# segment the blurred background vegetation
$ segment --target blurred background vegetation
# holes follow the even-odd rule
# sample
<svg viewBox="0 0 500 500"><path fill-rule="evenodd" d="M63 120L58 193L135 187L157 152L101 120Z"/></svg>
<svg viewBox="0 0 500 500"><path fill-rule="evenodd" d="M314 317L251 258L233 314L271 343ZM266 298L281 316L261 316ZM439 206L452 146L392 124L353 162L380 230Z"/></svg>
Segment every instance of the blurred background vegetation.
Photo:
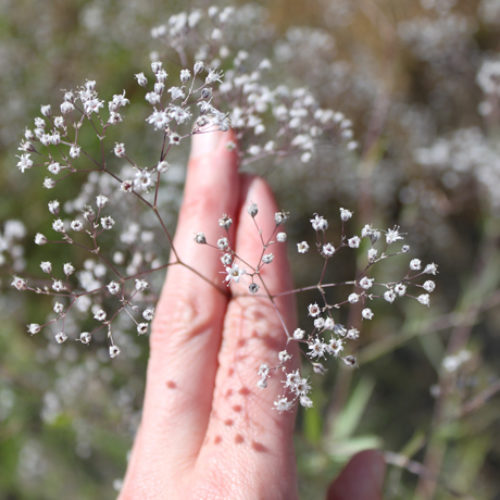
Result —
<svg viewBox="0 0 500 500"><path fill-rule="evenodd" d="M389 466L386 484L386 499L500 498L500 410L498 357L500 353L500 222L499 94L485 95L475 79L485 60L500 58L500 6L498 0L270 0L260 4L271 25L275 56L288 70L290 82L313 89L323 106L340 110L353 120L360 150L348 156L323 143L318 160L306 168L266 170L282 207L293 211L288 231L292 240L310 237L307 220L314 211L336 219L339 205L355 210L358 225L374 221L380 228L400 224L416 254L439 265L438 287L429 311L409 300L386 312L383 303L369 326L364 325L357 351L360 368L354 371L334 366L323 379L315 379L314 408L298 415L296 442L302 499L323 498L327 484L355 451L376 446L385 451ZM148 341L130 341L126 354L111 364L105 357L67 345L62 350L52 338L28 337L24 326L48 307L42 299L10 291L11 268L2 277L0 348L0 499L86 499L115 497L140 413ZM28 268L39 261L30 236L49 223L43 212L49 197L31 177L21 176L15 165L16 146L26 126L38 112L40 104L60 102L61 91L92 77L105 95L134 87L132 75L144 69L151 49L150 29L183 8L209 5L202 2L146 0L55 0L48 2L4 0L0 1L0 89L3 104L0 119L0 222L18 218L26 223L29 236L24 250ZM312 270L300 265L296 284L310 283ZM348 261L333 272L331 280L342 280L343 269L357 266ZM135 145L145 147L140 136Z"/></svg>

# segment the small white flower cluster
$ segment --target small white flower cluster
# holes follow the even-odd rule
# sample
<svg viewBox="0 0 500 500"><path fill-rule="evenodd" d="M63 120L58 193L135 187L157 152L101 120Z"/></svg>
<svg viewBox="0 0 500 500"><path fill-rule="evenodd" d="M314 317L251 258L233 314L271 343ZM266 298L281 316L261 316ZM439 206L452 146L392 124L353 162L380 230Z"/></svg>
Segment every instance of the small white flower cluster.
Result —
<svg viewBox="0 0 500 500"><path fill-rule="evenodd" d="M290 88L284 84L281 78L269 78L273 75L279 75L280 69L262 55L254 56L250 51L240 50L233 54L226 32L247 26L253 11L244 7L238 9L230 7L222 9L211 7L205 11L198 9L188 12L182 12L170 18L169 22L155 27L151 35L177 51L182 61L187 48L193 52L196 62L193 67L181 70L181 83L185 85L175 89L174 94L184 103L193 91L194 78L205 75L196 88L201 98L196 104L203 116L196 122L195 128L209 124L225 130L229 125L236 131L242 163L250 163L268 156L298 154L303 163L308 163L314 158L315 144L320 136L327 135L336 137L346 144L348 150L357 149L351 122L343 113L321 108L313 94L304 88ZM214 102L230 102L237 99L226 115L214 108ZM150 120L159 119L163 128L165 115L155 114ZM271 112L275 121L270 123L266 117ZM277 86L270 83L277 80L282 82ZM145 76L141 74L142 82L146 84ZM205 44L200 45L199 40L206 40ZM160 99L152 95L156 103ZM221 67L227 68L222 73ZM256 22L264 22L259 18Z"/></svg>
<svg viewBox="0 0 500 500"><path fill-rule="evenodd" d="M339 215L342 228L340 239L335 245L327 241L326 234L329 224L327 218L315 213L310 222L316 236L314 245L304 241L297 243L298 254L306 254L313 246L325 261L318 283L287 292L297 294L317 289L321 300L307 304L307 314L311 322L307 329L298 328L291 333L284 328L284 335L288 342L297 342L306 348L305 356L311 361L315 373L326 373L324 362L327 358L339 358L348 366L356 366L356 357L345 353L348 342L359 338L360 332L354 325L347 327L337 322L333 313L345 305L359 304L360 321L373 319L374 313L368 304L376 298L381 298L392 304L398 297L409 296L424 305L429 305L429 295L435 288L434 280L426 280L422 285L415 283L420 276L437 274L437 267L434 263L423 266L418 258L410 260L408 273L398 282L379 282L368 275L373 265L384 260L409 253L409 245L403 244L395 245L405 239L398 226L381 230L365 224L359 235L347 236L346 224L355 215L349 210L341 207ZM246 288L251 295L260 292L274 303L261 272L263 267L274 261L274 254L268 251L271 246L286 241L286 234L281 228L289 215L283 211L274 214L275 229L267 241L262 240L262 253L258 263L250 263L242 258L232 249L228 231L232 224L232 219L223 213L217 224L225 233L215 242L209 242L203 232L196 232L193 239L197 244L206 245L220 251L220 259L225 268L224 279L226 283ZM258 371L258 387L266 388L270 377L275 373L282 373L284 392L274 402L275 410L286 411L298 403L307 408L313 404L309 396L310 384L297 370L287 372L287 363L292 356L287 349L278 353L277 363L273 367L263 362ZM358 279L341 283L325 283L326 268L330 260L338 252L350 249L366 252L367 263ZM343 286L352 288L342 300L332 303L327 300L326 290L331 287ZM263 237L255 218L260 209L254 202L247 207L247 214L253 218L257 233ZM410 287L423 288L426 293L415 296L408 293Z"/></svg>
<svg viewBox="0 0 500 500"><path fill-rule="evenodd" d="M404 238L398 227L380 230L366 224L358 236L347 236L344 224L352 218L353 212L341 207L340 212L342 231L339 244L334 245L326 240L326 234L329 224L326 218L316 213L310 221L316 236L315 244L311 245L306 241L297 242L297 252L302 255L308 252L311 246L316 246L316 251L325 259L325 265L317 285L300 288L294 291L300 293L315 289L319 291L320 301L308 303L307 314L311 323L307 329L298 328L288 337L289 341L300 342L307 350L304 355L311 361L314 373L322 374L327 371L323 361L329 358L339 358L348 366L356 366L356 357L344 353L349 341L358 340L360 331L354 326L347 327L336 321L333 311L337 311L344 305L359 305L360 321L373 319L375 312L366 304L377 298L383 298L387 303L392 303L399 297L408 296L427 306L430 302L429 294L435 290L435 281L428 279L422 284L415 283L417 279L424 275L437 275L437 265L433 263L423 266L421 260L414 257L409 264L409 272L398 282L378 282L368 274L374 264L383 260L408 253L410 246L403 244L394 251L393 246ZM367 264L360 277L356 280L339 283L324 283L326 266L330 258L340 250L365 248ZM280 368L285 374L284 387L289 390L275 401L275 408L280 411L288 411L297 401L304 407L312 407L312 402L307 393L310 387L306 379L302 378L298 372L287 373L281 356L279 365L267 369L264 374L259 371L258 387L265 387L271 372ZM352 288L345 298L335 303L327 301L325 290L333 286L337 287L342 285ZM426 292L416 296L406 293L411 286L417 289L422 288ZM377 292L377 288L386 291ZM377 243L381 248L376 248Z"/></svg>
<svg viewBox="0 0 500 500"><path fill-rule="evenodd" d="M427 147L417 148L414 153L415 161L427 170L430 175L439 175L439 181L443 183L445 188L451 190L458 190L464 188L470 190L471 182L478 184L485 199L495 211L500 210L500 164L499 160L500 148L497 142L489 140L478 127L458 129L447 137L440 137Z"/></svg>
<svg viewBox="0 0 500 500"><path fill-rule="evenodd" d="M4 266L9 266L13 272L19 272L25 269L24 250L23 244L21 244L26 234L26 229L23 223L18 220L13 219L5 221L3 226L3 230L0 230L0 269Z"/></svg>

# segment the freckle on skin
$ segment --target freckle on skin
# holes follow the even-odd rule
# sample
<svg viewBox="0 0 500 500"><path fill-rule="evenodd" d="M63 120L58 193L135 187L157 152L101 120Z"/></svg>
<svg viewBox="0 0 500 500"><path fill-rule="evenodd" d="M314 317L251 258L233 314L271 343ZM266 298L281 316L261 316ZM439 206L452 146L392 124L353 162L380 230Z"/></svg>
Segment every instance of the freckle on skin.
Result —
<svg viewBox="0 0 500 500"><path fill-rule="evenodd" d="M255 451L262 452L267 452L267 448L261 443L255 441L253 442L252 443L252 447Z"/></svg>
<svg viewBox="0 0 500 500"><path fill-rule="evenodd" d="M214 439L214 444L216 444L216 445L221 443L222 441L222 437L219 435L217 435Z"/></svg>
<svg viewBox="0 0 500 500"><path fill-rule="evenodd" d="M251 391L246 387L242 387L238 392L242 395L245 396L249 395Z"/></svg>
<svg viewBox="0 0 500 500"><path fill-rule="evenodd" d="M240 444L244 442L244 439L242 435L241 434L237 434L235 437L235 442L236 444Z"/></svg>
<svg viewBox="0 0 500 500"><path fill-rule="evenodd" d="M177 386L175 382L171 380L167 381L166 384L167 388L171 389L175 389Z"/></svg>
<svg viewBox="0 0 500 500"><path fill-rule="evenodd" d="M241 412L242 408L242 406L240 405L235 405L231 408L236 412Z"/></svg>
<svg viewBox="0 0 500 500"><path fill-rule="evenodd" d="M233 390L232 389L228 389L225 394L225 397L228 398L232 396L233 392Z"/></svg>
<svg viewBox="0 0 500 500"><path fill-rule="evenodd" d="M225 425L228 426L232 426L234 422L232 419L226 419L224 422Z"/></svg>

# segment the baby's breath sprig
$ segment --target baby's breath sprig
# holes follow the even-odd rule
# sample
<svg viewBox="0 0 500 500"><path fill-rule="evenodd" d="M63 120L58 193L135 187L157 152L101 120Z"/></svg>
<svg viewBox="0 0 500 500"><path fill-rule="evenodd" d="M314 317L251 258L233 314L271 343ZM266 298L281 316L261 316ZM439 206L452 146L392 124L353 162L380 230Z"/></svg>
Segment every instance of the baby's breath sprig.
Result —
<svg viewBox="0 0 500 500"><path fill-rule="evenodd" d="M247 206L262 246L258 262L248 262L235 252L230 239L231 218L223 213L218 222L224 234L215 241L208 241L203 231L193 235L196 243L217 249L225 271L219 283L214 283L185 262L174 245L171 229L176 208L180 196L183 172L176 159L193 135L232 128L239 143L230 145L238 154L242 169L269 159L278 160L295 155L303 165L314 161L319 139L348 152L357 149L352 123L341 111L323 108L308 88L287 86L281 79L280 68L272 59L230 45L230 33L249 22L246 9L214 8L179 13L151 31L158 45L148 68L130 77L140 87L135 95L122 89L108 98L100 94L95 80L89 80L72 90L65 90L60 105L44 104L20 143L17 167L24 174L34 170L43 171L42 189L55 193L48 205L49 225L32 238L42 254L45 248L72 249L62 264L43 256L38 270L42 277L24 275L23 252L14 240L24 237L25 227L17 221L7 222L0 237L2 259L9 259L14 289L52 298L52 308L46 319L26 325L30 336L51 328L57 343L77 342L85 346L104 343L112 359L122 352L112 333L122 329L124 317L138 335L147 334L160 284L157 276L169 266L182 266L226 293L230 284L245 284L248 295L260 295L270 301L279 318L287 344L299 342L317 374L325 372L324 359L338 358L351 367L357 364L354 356L346 354L348 342L360 337L357 327L339 324L337 311L342 307L359 303L362 322L374 318L371 302L379 297L390 304L406 295L427 306L435 284L430 278L418 285L417 280L437 273L434 263L423 267L418 259L411 260L409 273L398 281L378 282L370 272L376 263L409 252L398 227L380 230L366 224L358 234L348 234L346 229L353 212L340 208L341 237L338 242L327 238L328 220L317 213L311 217L314 239L295 243L299 255L316 252L323 262L317 283L272 295L262 272L275 260L274 245L285 245L289 239L283 227L289 215L285 210L274 213L274 232L265 240L256 219L260 209L254 202ZM310 408L310 384L297 369L287 371L292 355L287 348L277 353L276 366L261 365L258 385L264 388L270 375L282 374L284 394L274 402L277 410L287 410L297 403ZM145 161L124 134L136 94L147 103L143 120L158 146L156 156ZM280 295L318 291L319 297L307 306L308 326L289 332L275 301ZM364 251L367 265L354 279L335 284L326 279L327 270L339 251ZM331 303L326 292L331 286L347 290L341 300ZM170 263L164 260L166 246L172 251ZM172 52L177 55L177 67L173 62Z"/></svg>
<svg viewBox="0 0 500 500"><path fill-rule="evenodd" d="M290 344L295 342L303 347L305 357L311 362L315 373L324 374L327 369L325 363L329 358L338 358L346 365L352 367L358 365L355 356L347 354L349 343L358 339L361 331L353 325L345 325L338 322L339 309L360 303L360 322L373 320L374 314L371 305L377 298L391 304L404 295L417 301L429 307L431 294L435 288L435 281L428 279L419 283L429 275L437 275L437 265L433 263L423 266L419 258L410 259L407 273L400 280L383 282L371 276L377 263L406 254L411 250L407 244L400 244L405 238L398 227L380 230L366 224L359 235L349 235L346 230L346 223L353 215L352 211L340 207L341 234L339 242L335 245L327 240L327 231L329 224L326 218L315 213L310 222L315 234L315 242L311 245L306 241L297 242L297 253L302 254L308 253L313 245L323 261L319 279L315 284L274 294L270 293L261 269L275 259L269 248L273 245L285 242L287 238L282 226L288 217L286 212L274 213L275 227L270 239L264 240L255 216L260 210L254 202L247 209L261 241L262 249L258 262L252 263L245 260L232 249L227 237L221 237L215 245L207 241L204 233L195 233L195 242L221 251L221 261L226 266L224 280L228 285L232 283L245 284L250 294L258 293L269 299L282 324L287 348L277 353L276 365L270 366L267 362L259 365L257 386L264 389L272 375L281 376L284 392L274 401L274 407L279 411L286 411L292 408L297 402L308 409L313 403L309 396L310 384L298 369L288 370L288 362L293 356ZM319 296L317 301L309 303L307 307L308 324L289 333L274 300L280 296L305 293L317 290ZM354 279L341 282L329 282L325 280L327 268L333 258L341 251L351 251L359 249L364 239L367 244L365 266ZM333 287L346 289L342 299L332 303L327 297L326 290ZM219 226L227 230L231 223L224 214L219 220Z"/></svg>

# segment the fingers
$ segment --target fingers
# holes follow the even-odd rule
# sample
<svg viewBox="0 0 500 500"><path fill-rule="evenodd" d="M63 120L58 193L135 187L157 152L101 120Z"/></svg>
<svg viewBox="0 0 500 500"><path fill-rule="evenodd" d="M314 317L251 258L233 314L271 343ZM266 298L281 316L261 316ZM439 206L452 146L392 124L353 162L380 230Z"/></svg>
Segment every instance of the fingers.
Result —
<svg viewBox="0 0 500 500"><path fill-rule="evenodd" d="M278 352L286 347L286 336L284 326L290 331L295 325L294 304L291 296L283 297L273 303L268 296L291 288L291 278L284 243L278 243L269 247L264 253L274 253L273 263L262 265L262 281L254 279L261 286L258 294L252 295L248 293L249 277L245 275L231 290L237 296L230 301L226 315L212 414L205 444L200 453L199 464L210 462L218 467L228 466L234 468L243 467L248 473L244 475L257 489L273 483L276 492L289 492L282 498L295 498L295 462L291 437L295 415L293 411L282 413L273 410L273 402L282 391L281 372L271 379L267 389L257 388L259 364L266 363L273 367L278 364ZM269 187L261 178L247 178L244 183L236 239L236 252L244 261L235 261L249 273L260 264L263 251L263 243L252 218L246 211L252 201L258 205L259 212L255 218L265 244L275 233L277 228L274 217L277 207ZM269 492L262 491L257 497L274 498Z"/></svg>
<svg viewBox="0 0 500 500"><path fill-rule="evenodd" d="M222 323L228 299L209 282L222 283L222 268L217 251L206 245L195 243L194 238L196 232L203 231L208 241L213 242L223 234L217 222L223 212L234 218L239 196L239 178L236 153L229 151L227 145L233 138L231 133L217 132L195 136L187 173L185 192L174 241L175 252L171 254L171 261L185 263L189 269L178 263L170 267L154 319L142 422L135 448L142 448L147 468L151 466L151 457L160 454L175 456L177 466L196 457L204 436L210 412ZM204 276L205 280L196 274L192 269Z"/></svg>
<svg viewBox="0 0 500 500"><path fill-rule="evenodd" d="M376 450L366 450L354 455L338 476L329 487L327 494L327 500L380 500L382 499L385 470L386 466L382 453Z"/></svg>

